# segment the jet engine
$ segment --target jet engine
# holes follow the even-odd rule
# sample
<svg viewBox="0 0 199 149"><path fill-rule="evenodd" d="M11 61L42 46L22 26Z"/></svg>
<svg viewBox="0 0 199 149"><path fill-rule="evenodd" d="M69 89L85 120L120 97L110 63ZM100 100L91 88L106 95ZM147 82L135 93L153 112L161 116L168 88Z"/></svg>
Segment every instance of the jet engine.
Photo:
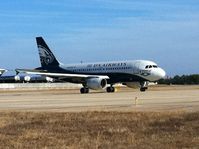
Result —
<svg viewBox="0 0 199 149"><path fill-rule="evenodd" d="M30 82L31 78L30 76L25 76L24 79L25 82Z"/></svg>
<svg viewBox="0 0 199 149"><path fill-rule="evenodd" d="M17 83L18 82L21 80L20 76L16 75L15 77L14 75L14 79Z"/></svg>
<svg viewBox="0 0 199 149"><path fill-rule="evenodd" d="M87 84L86 84L88 88L95 90L100 90L106 87L107 83L106 79L100 78L91 78L87 80Z"/></svg>
<svg viewBox="0 0 199 149"><path fill-rule="evenodd" d="M49 82L54 82L54 79L50 77L46 77L46 81Z"/></svg>

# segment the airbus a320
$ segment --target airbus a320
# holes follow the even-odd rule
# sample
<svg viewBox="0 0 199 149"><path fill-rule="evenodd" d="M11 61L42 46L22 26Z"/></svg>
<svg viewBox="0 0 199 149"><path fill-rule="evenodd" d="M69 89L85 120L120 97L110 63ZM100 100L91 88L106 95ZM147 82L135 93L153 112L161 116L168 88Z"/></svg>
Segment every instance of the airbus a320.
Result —
<svg viewBox="0 0 199 149"><path fill-rule="evenodd" d="M137 60L123 61L101 62L91 63L69 64L65 65L59 62L54 55L42 37L36 37L36 40L40 58L41 67L34 69L16 69L16 73L20 73L35 74L39 75L46 76L56 79L68 82L81 84L84 86L80 89L80 93L89 93L89 89L97 90L101 90L106 89L107 92L115 92L114 85L118 83L134 88L136 86L140 87L140 91L145 91L148 87L149 82L155 82L165 77L166 74L164 70L158 66L155 62L146 60Z"/></svg>

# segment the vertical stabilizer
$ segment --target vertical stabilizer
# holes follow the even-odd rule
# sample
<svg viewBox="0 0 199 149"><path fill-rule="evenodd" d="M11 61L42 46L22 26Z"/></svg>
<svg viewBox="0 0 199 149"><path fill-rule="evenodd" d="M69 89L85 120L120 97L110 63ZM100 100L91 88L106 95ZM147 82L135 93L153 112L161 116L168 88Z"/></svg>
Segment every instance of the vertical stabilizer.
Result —
<svg viewBox="0 0 199 149"><path fill-rule="evenodd" d="M38 48L40 59L41 65L44 69L46 67L59 66L59 63L50 49L42 37L36 37L36 40Z"/></svg>

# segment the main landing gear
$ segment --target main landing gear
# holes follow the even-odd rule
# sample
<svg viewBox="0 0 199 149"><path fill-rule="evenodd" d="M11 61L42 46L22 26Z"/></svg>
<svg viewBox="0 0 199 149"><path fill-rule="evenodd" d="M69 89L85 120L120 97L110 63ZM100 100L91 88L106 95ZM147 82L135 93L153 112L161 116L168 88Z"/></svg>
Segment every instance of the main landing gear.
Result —
<svg viewBox="0 0 199 149"><path fill-rule="evenodd" d="M89 88L84 87L80 89L80 93L82 94L89 93Z"/></svg>
<svg viewBox="0 0 199 149"><path fill-rule="evenodd" d="M115 88L112 86L108 87L106 89L108 93L110 93L115 92Z"/></svg>
<svg viewBox="0 0 199 149"><path fill-rule="evenodd" d="M84 87L80 89L80 93L82 94L86 94L89 93L89 88L85 87ZM108 93L112 93L115 92L115 88L112 86L108 87L107 86L106 90Z"/></svg>

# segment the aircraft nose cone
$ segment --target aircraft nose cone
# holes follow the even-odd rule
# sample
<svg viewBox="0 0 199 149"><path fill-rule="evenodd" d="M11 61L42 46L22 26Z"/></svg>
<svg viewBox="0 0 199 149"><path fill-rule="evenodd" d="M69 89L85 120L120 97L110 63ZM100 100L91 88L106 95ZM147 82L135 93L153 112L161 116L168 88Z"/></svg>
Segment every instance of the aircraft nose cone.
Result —
<svg viewBox="0 0 199 149"><path fill-rule="evenodd" d="M158 73L158 75L160 79L164 79L166 76L166 72L161 68L159 68Z"/></svg>
<svg viewBox="0 0 199 149"><path fill-rule="evenodd" d="M161 68L156 68L152 70L151 71L151 75L147 76L147 79L151 81L157 81L161 79L164 79L166 76L166 72Z"/></svg>

